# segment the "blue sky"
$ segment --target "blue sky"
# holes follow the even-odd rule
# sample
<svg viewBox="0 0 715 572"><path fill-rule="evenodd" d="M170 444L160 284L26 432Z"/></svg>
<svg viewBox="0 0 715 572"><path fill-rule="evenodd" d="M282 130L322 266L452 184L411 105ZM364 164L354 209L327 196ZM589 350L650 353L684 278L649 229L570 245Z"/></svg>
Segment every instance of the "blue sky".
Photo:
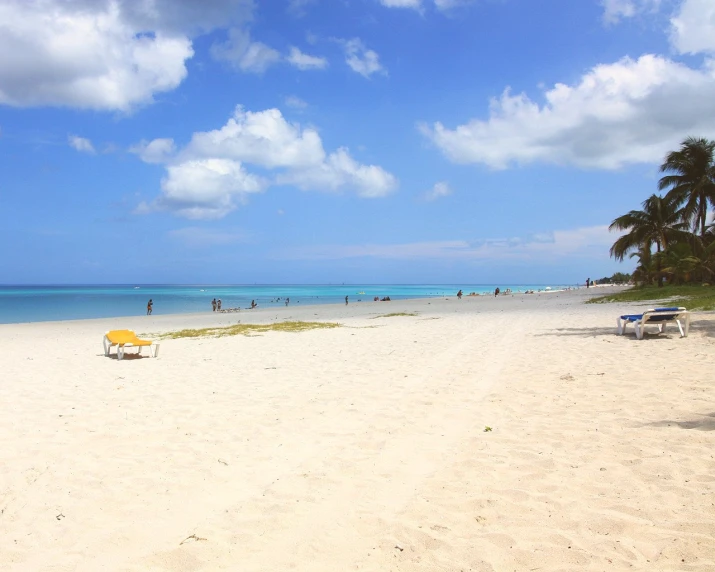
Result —
<svg viewBox="0 0 715 572"><path fill-rule="evenodd" d="M715 137L715 2L709 0L196 0L0 0L0 283L575 283L632 268L610 261L608 224L655 192L661 159L688 135Z"/></svg>

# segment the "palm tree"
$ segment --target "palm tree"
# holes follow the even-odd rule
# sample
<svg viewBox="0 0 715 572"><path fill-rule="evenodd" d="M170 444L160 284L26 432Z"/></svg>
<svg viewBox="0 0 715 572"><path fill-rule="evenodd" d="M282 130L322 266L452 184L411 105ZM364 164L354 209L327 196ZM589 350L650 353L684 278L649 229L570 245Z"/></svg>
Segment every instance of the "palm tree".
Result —
<svg viewBox="0 0 715 572"><path fill-rule="evenodd" d="M638 257L638 264L632 275L633 280L636 284L640 283L645 284L651 283L655 273L652 253L649 247L642 246L637 252L630 253L629 257L631 258Z"/></svg>
<svg viewBox="0 0 715 572"><path fill-rule="evenodd" d="M624 257L630 252L643 249L651 250L654 243L658 254L665 250L671 240L685 240L688 235L687 231L688 225L683 220L683 209L679 208L677 202L672 198L659 196L654 194L642 203L643 210L634 210L614 220L609 227L609 230L629 231L614 242L610 250L610 255L619 261L623 261ZM659 287L663 287L663 276L661 270L661 256L656 255L656 259Z"/></svg>
<svg viewBox="0 0 715 572"><path fill-rule="evenodd" d="M683 215L684 219L692 222L693 232L699 232L701 236L705 233L708 204L715 206L715 142L704 138L688 137L681 145L680 150L669 153L659 170L664 173L671 173L662 177L659 182L659 190L669 189L668 196L674 200L678 206L684 204Z"/></svg>

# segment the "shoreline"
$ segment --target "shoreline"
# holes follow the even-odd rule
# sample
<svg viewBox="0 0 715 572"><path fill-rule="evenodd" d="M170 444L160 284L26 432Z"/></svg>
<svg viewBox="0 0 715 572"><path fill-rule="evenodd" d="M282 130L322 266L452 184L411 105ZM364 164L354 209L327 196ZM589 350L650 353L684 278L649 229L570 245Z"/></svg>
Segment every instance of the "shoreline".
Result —
<svg viewBox="0 0 715 572"><path fill-rule="evenodd" d="M329 315L336 309L344 308L344 303L321 303L317 304L292 302L288 307L278 303L269 306L260 305L254 309L246 308L239 311L205 312L194 312L144 315L139 314L111 317L105 317L0 323L0 329L12 326L48 325L89 324L87 323L105 324L111 321L129 321L133 324L139 324L141 320L159 325L163 322L174 324L183 318L190 324L201 323L214 319L220 324L235 323L235 319L256 315L265 322L265 314L273 312L282 315L286 313L296 313L301 315L312 312L317 308L324 308ZM388 302L364 301L350 301L348 308L369 306L370 308L388 305L404 307L414 304L422 306L447 300L452 300L462 303L478 300L493 300L495 296L485 294L473 296L465 294L460 302L455 295L392 300ZM536 292L529 294L522 292L513 292L507 295L501 294L497 299L523 298L528 299L545 295L571 295L582 298L589 297L595 288L601 290L597 295L620 291L629 286L599 285L588 288L576 288L569 290L553 290ZM342 316L345 312L336 312ZM358 312L354 315L360 315L364 312Z"/></svg>

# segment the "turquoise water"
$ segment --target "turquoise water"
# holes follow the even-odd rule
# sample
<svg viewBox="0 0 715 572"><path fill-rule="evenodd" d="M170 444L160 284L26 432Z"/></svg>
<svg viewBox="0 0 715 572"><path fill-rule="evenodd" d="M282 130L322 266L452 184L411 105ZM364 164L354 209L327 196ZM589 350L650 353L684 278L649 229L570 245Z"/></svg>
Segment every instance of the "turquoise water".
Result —
<svg viewBox="0 0 715 572"><path fill-rule="evenodd" d="M497 285L448 285L179 285L101 285L43 286L0 286L0 323L13 323L129 316L145 314L148 300L153 299L153 315L204 312L211 312L211 299L222 299L222 308L249 307L253 299L261 307L283 305L287 297L292 305L343 303L346 295L352 303L372 300L376 296L389 296L393 300L455 295L460 288L466 294L470 292L491 293ZM537 290L544 289L546 285L503 285L498 285L503 290L510 288L515 292L530 289ZM550 284L551 289L558 289L563 286Z"/></svg>

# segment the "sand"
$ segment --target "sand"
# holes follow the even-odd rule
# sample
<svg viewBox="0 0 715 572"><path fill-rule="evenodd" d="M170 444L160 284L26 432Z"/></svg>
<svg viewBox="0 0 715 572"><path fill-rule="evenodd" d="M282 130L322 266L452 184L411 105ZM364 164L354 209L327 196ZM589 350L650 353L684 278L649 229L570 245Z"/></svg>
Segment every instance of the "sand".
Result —
<svg viewBox="0 0 715 572"><path fill-rule="evenodd" d="M302 571L715 570L715 314L697 313L688 338L681 339L674 327L661 336L616 336L615 317L649 304L583 305L591 290L536 295L352 303L348 305L261 308L236 314L160 316L0 326L3 352L0 389L0 569L11 571L126 571L291 570ZM104 330L127 327L151 335L188 327L287 320L339 321L344 328L206 339L162 340L159 358L104 358L101 341ZM380 317L392 312L409 312L416 316Z"/></svg>

